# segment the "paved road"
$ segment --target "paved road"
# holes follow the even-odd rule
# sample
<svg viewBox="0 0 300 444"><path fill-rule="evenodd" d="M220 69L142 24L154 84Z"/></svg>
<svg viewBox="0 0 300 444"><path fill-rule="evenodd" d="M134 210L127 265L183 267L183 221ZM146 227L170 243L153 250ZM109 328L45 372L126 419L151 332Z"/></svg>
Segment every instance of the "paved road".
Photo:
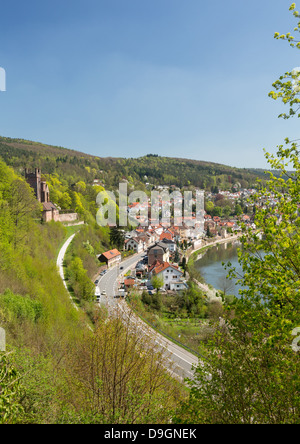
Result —
<svg viewBox="0 0 300 444"><path fill-rule="evenodd" d="M63 265L64 257L67 250L70 244L74 238L77 233L75 233L69 237L60 250L57 259L57 266L64 285L68 292L69 293L65 279ZM70 294L69 295L72 302L72 303L76 310L78 310L78 308L76 304L74 303L72 298Z"/></svg>
<svg viewBox="0 0 300 444"><path fill-rule="evenodd" d="M144 256L145 252L141 252L143 253L136 254L123 261L120 265L116 265L112 268L107 271L103 276L98 278L99 280L98 286L101 292L100 302L106 305L109 310L114 309L117 307L119 300L113 297L117 295L118 285L121 280L123 280L124 275L128 270L133 269L138 261ZM101 295L104 290L106 292L106 296Z"/></svg>
<svg viewBox="0 0 300 444"><path fill-rule="evenodd" d="M146 253L142 252L131 257L122 262L120 265L108 270L106 274L99 278L98 286L101 292L100 303L105 304L110 313L118 311L125 317L130 317L131 322L145 335L147 335L153 342L153 346L167 350L168 359L170 360L173 366L172 371L181 378L189 377L190 379L193 376L192 367L198 365L198 358L181 347L175 344L161 335L151 328L139 318L133 314L124 300L114 297L117 293L118 285L127 271L134 268L136 264L142 257ZM101 294L105 291L106 295Z"/></svg>

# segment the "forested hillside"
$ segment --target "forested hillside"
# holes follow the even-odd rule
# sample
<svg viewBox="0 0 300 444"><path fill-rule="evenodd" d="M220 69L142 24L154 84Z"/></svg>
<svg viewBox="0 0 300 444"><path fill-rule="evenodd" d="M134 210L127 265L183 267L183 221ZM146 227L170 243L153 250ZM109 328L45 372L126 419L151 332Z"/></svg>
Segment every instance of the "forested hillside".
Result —
<svg viewBox="0 0 300 444"><path fill-rule="evenodd" d="M70 185L80 181L91 184L96 178L108 189L118 186L119 182L124 179L139 189L143 189L146 183L157 185L174 185L181 188L190 185L209 190L216 186L229 190L238 181L242 187L249 187L254 185L257 176L264 176L262 171L257 172L240 169L215 163L185 159L163 157L150 154L140 158L107 158L101 157L101 151L97 157L59 147L55 147L18 139L12 139L0 137L0 156L8 165L12 166L22 174L25 165L29 168L40 167L45 175L57 175Z"/></svg>
<svg viewBox="0 0 300 444"><path fill-rule="evenodd" d="M56 254L67 234L66 228L60 223L41 224L39 205L29 185L0 159L0 326L5 329L7 349L5 353L0 352L0 423L86 423L158 422L166 420L180 396L180 389L164 369L162 363L164 358L153 351L132 330L129 337L129 326L123 325L117 318L107 324L105 311L95 308L86 315L87 311L74 309L56 267ZM88 240L99 249L104 248L109 239L105 230L95 226L91 215L89 223L79 235L74 254L85 249L83 241ZM87 269L92 256L85 260L82 252L83 262ZM88 206L83 209L88 214ZM158 362L154 367L151 362Z"/></svg>

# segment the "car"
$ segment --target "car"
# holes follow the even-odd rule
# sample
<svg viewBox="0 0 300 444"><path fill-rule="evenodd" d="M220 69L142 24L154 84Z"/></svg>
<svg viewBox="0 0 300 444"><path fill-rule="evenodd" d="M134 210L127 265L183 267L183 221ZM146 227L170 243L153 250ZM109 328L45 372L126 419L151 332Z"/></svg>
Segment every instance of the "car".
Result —
<svg viewBox="0 0 300 444"><path fill-rule="evenodd" d="M98 278L96 281L95 279L95 284L96 286L99 282Z"/></svg>
<svg viewBox="0 0 300 444"><path fill-rule="evenodd" d="M106 295L106 291L104 290L102 290L102 295Z"/></svg>
<svg viewBox="0 0 300 444"><path fill-rule="evenodd" d="M121 265L120 270L123 270L125 268L122 266Z"/></svg>

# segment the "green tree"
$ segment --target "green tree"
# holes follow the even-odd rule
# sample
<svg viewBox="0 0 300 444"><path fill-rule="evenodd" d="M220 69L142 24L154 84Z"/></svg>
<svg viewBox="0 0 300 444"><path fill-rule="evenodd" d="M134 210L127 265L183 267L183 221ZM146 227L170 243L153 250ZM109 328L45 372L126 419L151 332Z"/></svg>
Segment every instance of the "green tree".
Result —
<svg viewBox="0 0 300 444"><path fill-rule="evenodd" d="M124 247L125 237L124 232L117 227L112 227L111 226L109 236L110 234L110 242L112 246L117 248L118 249L123 249Z"/></svg>
<svg viewBox="0 0 300 444"><path fill-rule="evenodd" d="M20 247L26 239L30 230L30 225L32 225L32 218L41 216L41 208L35 197L33 191L30 187L24 180L18 178L11 183L10 187L4 195L5 195L9 208L9 212L13 227L13 242L14 248Z"/></svg>
<svg viewBox="0 0 300 444"><path fill-rule="evenodd" d="M281 99L284 104L289 106L289 113L282 113L278 116L287 119L294 116L300 117L300 101L299 97L300 89L300 68L294 68L291 72L287 72L283 75L271 85L276 89L270 92L269 95L273 100ZM296 39L292 36L290 32L283 34L277 32L274 34L274 38L288 41L291 47L300 49L300 41ZM296 19L300 19L300 13L295 9L297 4L293 3L290 7L290 11L293 11L293 14ZM300 20L297 25L294 29L294 32L300 32Z"/></svg>
<svg viewBox="0 0 300 444"><path fill-rule="evenodd" d="M19 421L24 411L21 405L22 391L22 387L20 383L20 376L17 371L10 362L8 353L0 352L0 424L10 424L15 423Z"/></svg>
<svg viewBox="0 0 300 444"><path fill-rule="evenodd" d="M236 204L235 206L234 213L238 216L240 216L243 212L242 208L240 204Z"/></svg>
<svg viewBox="0 0 300 444"><path fill-rule="evenodd" d="M70 283L74 291L75 296L80 300L90 301L93 299L95 290L94 284L91 281L87 275L87 273L83 266L82 260L78 257L75 257L72 261L70 265L70 269L68 271L69 275L68 275Z"/></svg>
<svg viewBox="0 0 300 444"><path fill-rule="evenodd" d="M239 260L244 275L237 281L242 285L240 297L231 304L226 304L222 322L215 324L215 334L211 343L211 349L215 353L208 353L195 372L195 378L189 382L191 390L189 402L185 403L175 419L180 422L235 423L300 423L300 371L299 348L294 335L300 329L300 300L299 296L300 284L300 215L299 211L300 193L300 176L299 145L286 139L284 145L279 146L276 155L265 154L271 168L277 174L269 173L269 179L264 186L262 182L259 191L253 198L253 205L260 200L265 204L261 207L256 207L255 216L256 232L243 227L242 248L239 253ZM293 72L285 75L274 84L279 93L271 92L270 96L275 99L281 98L285 104L290 104L290 115L280 114L285 118L295 115L300 102L298 98L298 73ZM290 34L282 35L276 32L275 37L288 40L292 46L300 47L300 43L295 44L294 38ZM229 272L229 277L238 277L236 270L232 267ZM293 3L290 8L296 18L300 17ZM288 81L283 80L292 74Z"/></svg>
<svg viewBox="0 0 300 444"><path fill-rule="evenodd" d="M164 281L163 277L159 277L158 275L154 275L151 280L152 285L157 291L158 294L159 289L163 287L164 285Z"/></svg>
<svg viewBox="0 0 300 444"><path fill-rule="evenodd" d="M242 285L241 296L232 303L224 305L225 311L223 322L215 325L215 334L211 343L211 349L215 353L207 353L207 361L203 360L196 370L194 379L189 382L191 390L189 402L185 404L175 421L223 423L299 423L300 413L300 363L298 353L292 348L294 328L300 327L300 256L299 252L300 236L299 202L300 198L300 167L297 147L293 144L288 148L280 147L276 157L265 154L272 168L280 171L279 178L271 173L267 186L260 191L259 195L266 203L266 207L257 209L255 221L258 234L244 228L242 243L243 247L239 253L239 260L243 270L243 277L238 281ZM286 181L288 173L285 166L287 162L295 170ZM277 201L276 206L267 205L269 198ZM231 269L229 275L237 278L235 270Z"/></svg>

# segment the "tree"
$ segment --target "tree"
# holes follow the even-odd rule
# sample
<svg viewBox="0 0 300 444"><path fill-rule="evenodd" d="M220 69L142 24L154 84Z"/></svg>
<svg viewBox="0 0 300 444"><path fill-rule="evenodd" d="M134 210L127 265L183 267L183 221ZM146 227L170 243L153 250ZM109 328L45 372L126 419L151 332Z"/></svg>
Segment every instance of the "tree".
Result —
<svg viewBox="0 0 300 444"><path fill-rule="evenodd" d="M178 249L177 247L175 253L174 258L174 262L177 263L180 261L180 256L178 250Z"/></svg>
<svg viewBox="0 0 300 444"><path fill-rule="evenodd" d="M242 277L232 268L229 273L229 277L235 277L242 286L239 297L230 304L224 304L225 310L222 321L215 324L215 333L211 343L211 349L215 353L207 353L207 360L203 360L196 370L194 379L189 382L191 390L189 402L184 404L175 419L179 422L236 423L299 423L300 413L300 370L299 347L294 344L300 339L292 337L300 328L300 300L299 296L300 284L300 215L299 211L300 193L300 176L299 145L286 139L284 145L279 146L276 155L265 154L272 170L276 170L276 175L269 172L269 179L253 198L253 202L262 201L264 205L256 208L255 215L256 232L251 231L243 225L242 248L239 253L239 259L243 272ZM300 100L295 96L298 91L298 75L292 73L294 83L290 81L284 82L280 79L275 85L280 91L279 95L271 94L273 98L281 97L284 103L290 103L290 117L295 114L294 106L299 106ZM294 41L290 34L279 36L277 32L274 37ZM294 11L295 3L289 8ZM296 10L293 15L300 17Z"/></svg>
<svg viewBox="0 0 300 444"><path fill-rule="evenodd" d="M205 204L205 209L208 214L212 214L212 212L214 208L214 203L211 201L206 201Z"/></svg>
<svg viewBox="0 0 300 444"><path fill-rule="evenodd" d="M157 291L158 294L159 289L163 287L164 285L164 281L163 277L160 277L156 275L154 275L151 280L152 285Z"/></svg>
<svg viewBox="0 0 300 444"><path fill-rule="evenodd" d="M234 213L238 216L240 216L243 212L242 208L240 204L236 204L235 206Z"/></svg>
<svg viewBox="0 0 300 444"><path fill-rule="evenodd" d="M124 247L125 237L124 232L117 227L112 227L111 226L109 236L110 234L110 241L111 245L119 249L123 249Z"/></svg>
<svg viewBox="0 0 300 444"><path fill-rule="evenodd" d="M195 373L194 379L189 382L191 390L189 402L183 406L175 421L225 423L298 423L300 415L300 363L298 354L292 347L293 337L292 333L300 324L300 256L299 252L300 238L300 220L298 207L300 199L300 166L297 146L293 145L289 148L280 147L276 157L265 154L273 169L279 170L281 177L276 177L271 173L266 187L258 194L267 203L269 198L277 200L276 206L268 206L256 210L255 224L260 235L243 227L242 248L239 253L239 260L243 270L243 275L238 281L242 286L241 297L230 304L225 302L223 322L214 324L215 333L211 343L211 350L215 353L207 353L207 361L202 361ZM286 162L291 165L295 172L289 175L285 167ZM236 278L238 274L232 268L229 275Z"/></svg>
<svg viewBox="0 0 300 444"><path fill-rule="evenodd" d="M11 424L21 420L20 419L24 411L21 405L22 391L22 387L20 383L20 376L17 371L12 365L9 360L8 353L0 352L0 424Z"/></svg>
<svg viewBox="0 0 300 444"><path fill-rule="evenodd" d="M8 189L3 194L8 205L9 218L12 225L12 243L15 249L21 246L28 236L29 228L32 223L32 218L41 216L41 208L35 197L33 191L30 187L24 180L18 178L13 180Z"/></svg>
<svg viewBox="0 0 300 444"><path fill-rule="evenodd" d="M294 68L291 72L287 72L274 82L272 86L274 87L277 92L273 90L268 95L275 100L281 99L284 104L289 104L290 108L288 113L282 113L278 116L287 119L296 115L300 108L300 101L299 96L300 90L300 86L299 82L300 78L300 68ZM300 49L300 41L295 39L289 31L287 34L281 34L277 31L274 35L274 38L288 41L291 47ZM295 10L296 5L294 2L289 8L293 13L294 17L298 19L300 18L299 12ZM299 28L300 21L298 21L298 26L294 28L294 32L300 32L300 26ZM298 113L297 117L300 117L300 113Z"/></svg>
<svg viewBox="0 0 300 444"><path fill-rule="evenodd" d="M72 394L75 406L79 404L76 414L87 423L126 424L153 424L168 421L178 398L182 396L182 392L172 377L171 373L173 369L164 353L156 347L154 342L146 335L141 335L139 327L133 319L132 311L126 320L116 317L100 321L93 335L88 335L84 344L71 344L73 359L66 373L67 377L76 388Z"/></svg>
<svg viewBox="0 0 300 444"><path fill-rule="evenodd" d="M95 288L93 282L89 278L86 271L83 266L82 260L78 257L75 257L71 263L68 271L70 284L74 291L75 296L80 300L91 301L94 296Z"/></svg>

